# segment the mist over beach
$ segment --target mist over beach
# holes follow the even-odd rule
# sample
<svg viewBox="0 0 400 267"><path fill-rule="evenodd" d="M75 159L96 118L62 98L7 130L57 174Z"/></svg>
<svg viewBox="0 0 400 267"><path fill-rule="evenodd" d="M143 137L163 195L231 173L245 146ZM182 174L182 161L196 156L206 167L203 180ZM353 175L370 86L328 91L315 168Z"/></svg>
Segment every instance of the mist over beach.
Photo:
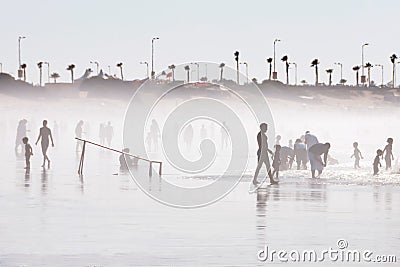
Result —
<svg viewBox="0 0 400 267"><path fill-rule="evenodd" d="M340 1L332 3L310 0L298 2L253 1L248 3L159 1L62 1L56 4L23 1L16 3L5 0L0 45L0 204L0 267L19 266L264 266L272 264L306 266L313 265L394 266L400 258L400 186L399 143L400 83L398 72L400 39L392 31L399 4L388 1Z"/></svg>

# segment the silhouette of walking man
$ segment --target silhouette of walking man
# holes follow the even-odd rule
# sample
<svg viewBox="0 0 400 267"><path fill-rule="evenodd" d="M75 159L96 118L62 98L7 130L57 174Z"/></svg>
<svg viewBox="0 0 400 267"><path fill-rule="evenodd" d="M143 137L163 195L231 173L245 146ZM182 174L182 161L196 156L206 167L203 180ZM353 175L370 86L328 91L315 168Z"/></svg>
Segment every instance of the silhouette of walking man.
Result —
<svg viewBox="0 0 400 267"><path fill-rule="evenodd" d="M47 150L49 146L49 138L50 138L52 146L53 147L54 147L54 143L51 131L47 126L47 120L43 120L43 127L40 128L40 130L39 135L35 144L36 146L40 139L41 141L42 152L44 159L43 157L43 162L42 167L45 167L46 159L48 163L48 168L50 168L50 161L47 155Z"/></svg>
<svg viewBox="0 0 400 267"><path fill-rule="evenodd" d="M278 182L273 179L268 153L272 154L273 156L273 152L268 148L268 145L266 133L268 129L268 125L265 123L261 123L260 126L260 131L257 135L258 149L257 154L258 158L258 162L252 183L255 185L259 184L257 180L259 172L263 164L266 166L269 179L271 184L277 184Z"/></svg>

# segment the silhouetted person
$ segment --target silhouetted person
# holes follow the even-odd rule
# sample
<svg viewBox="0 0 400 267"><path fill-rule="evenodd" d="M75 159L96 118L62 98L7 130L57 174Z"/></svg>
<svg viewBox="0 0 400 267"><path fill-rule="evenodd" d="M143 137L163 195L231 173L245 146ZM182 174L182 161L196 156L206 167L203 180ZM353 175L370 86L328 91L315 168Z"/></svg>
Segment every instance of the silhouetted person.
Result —
<svg viewBox="0 0 400 267"><path fill-rule="evenodd" d="M281 136L279 135L276 136L275 145L280 145L281 140Z"/></svg>
<svg viewBox="0 0 400 267"><path fill-rule="evenodd" d="M23 146L22 139L27 135L27 131L26 127L27 121L26 119L23 119L19 121L17 129L16 138L15 146L15 150L17 153L20 146L23 148Z"/></svg>
<svg viewBox="0 0 400 267"><path fill-rule="evenodd" d="M286 170L291 169L294 159L294 151L292 148L285 146L280 148L280 152L281 168L282 170Z"/></svg>
<svg viewBox="0 0 400 267"><path fill-rule="evenodd" d="M84 123L81 119L76 126L75 131L75 137L80 138L82 138L83 132L83 125ZM82 148L82 141L78 140L77 139L76 147L76 151L79 151L80 148Z"/></svg>
<svg viewBox="0 0 400 267"><path fill-rule="evenodd" d="M329 143L321 144L323 143L318 143L309 148L309 154L311 166L312 178L316 178L319 178L322 173L324 167L326 167L327 163L328 153L330 148L330 144ZM316 177L315 175L315 171L317 170L318 172L318 176ZM321 155L325 155L324 156L322 161Z"/></svg>
<svg viewBox="0 0 400 267"><path fill-rule="evenodd" d="M113 125L112 127L110 120L105 127L105 137L107 141L109 147L110 145L111 147L111 143L114 133Z"/></svg>
<svg viewBox="0 0 400 267"><path fill-rule="evenodd" d="M221 134L221 150L224 150L228 148L229 141L228 134L229 130L225 122L223 122L220 130Z"/></svg>
<svg viewBox="0 0 400 267"><path fill-rule="evenodd" d="M99 136L100 142L103 146L105 143L105 125L102 123L100 123L99 128Z"/></svg>
<svg viewBox="0 0 400 267"><path fill-rule="evenodd" d="M386 170L387 170L391 168L391 161L394 160L394 157L392 152L393 138L388 138L387 141L388 144L385 147L382 153L384 154L385 152L385 157L384 157L386 165Z"/></svg>
<svg viewBox="0 0 400 267"><path fill-rule="evenodd" d="M378 149L377 152L377 154L374 160L373 167L373 175L377 175L379 172L379 167L383 167L382 166L380 162L380 159L383 154L383 151L380 149Z"/></svg>
<svg viewBox="0 0 400 267"><path fill-rule="evenodd" d="M360 168L359 161L360 163L360 159L363 159L363 157L360 150L359 150L358 146L358 142L354 142L353 145L354 151L351 157L355 157L355 161L354 166L355 169Z"/></svg>
<svg viewBox="0 0 400 267"><path fill-rule="evenodd" d="M281 153L280 155L281 150L281 146L279 145L275 145L275 152L273 158L273 164L272 162L273 171L272 176L278 179L279 175L279 173L281 162Z"/></svg>
<svg viewBox="0 0 400 267"><path fill-rule="evenodd" d="M158 149L158 140L160 136L160 131L159 126L156 120L154 118L150 126L150 135L151 143L152 143L154 147L154 151L157 151ZM150 148L149 148L150 150L152 149Z"/></svg>
<svg viewBox="0 0 400 267"><path fill-rule="evenodd" d="M47 151L49 146L50 141L51 140L52 147L54 147L54 143L53 138L51 131L47 126L47 120L44 120L43 123L43 127L40 128L40 130L39 135L35 144L36 144L36 146L40 139L41 141L41 145L43 157L43 162L42 167L45 167L46 159L48 163L48 168L50 168L50 161L47 155Z"/></svg>
<svg viewBox="0 0 400 267"><path fill-rule="evenodd" d="M275 184L277 183L273 178L268 153L272 154L273 156L273 152L268 148L268 139L266 135L266 133L268 129L268 125L265 123L261 123L260 126L260 131L257 135L258 150L257 152L258 162L253 179L252 183L255 185L259 184L257 180L260 169L264 163L266 167L269 179L271 184Z"/></svg>
<svg viewBox="0 0 400 267"><path fill-rule="evenodd" d="M201 139L203 139L207 138L207 131L204 125L204 123L201 127L200 134Z"/></svg>
<svg viewBox="0 0 400 267"><path fill-rule="evenodd" d="M312 160L313 158L311 154L310 150L312 146L319 143L318 138L314 135L311 134L310 131L306 131L306 133L304 137L304 141L306 145L308 158L310 162L311 167L312 177L315 178L315 160Z"/></svg>
<svg viewBox="0 0 400 267"><path fill-rule="evenodd" d="M293 148L293 141L294 140L290 139L288 145L290 148Z"/></svg>
<svg viewBox="0 0 400 267"><path fill-rule="evenodd" d="M183 134L183 138L187 149L190 150L191 150L192 140L193 142L194 133L193 128L191 124L189 124L185 129Z"/></svg>
<svg viewBox="0 0 400 267"><path fill-rule="evenodd" d="M294 146L294 153L296 160L297 166L297 170L300 170L302 166L303 169L307 169L307 166L306 166L308 159L307 154L307 150L305 145L302 141L301 139L296 139Z"/></svg>
<svg viewBox="0 0 400 267"><path fill-rule="evenodd" d="M28 143L29 139L27 137L23 137L22 140L23 145L24 143L25 149L25 155L26 165L25 169L30 169L30 157L33 156L33 150L30 144Z"/></svg>
<svg viewBox="0 0 400 267"><path fill-rule="evenodd" d="M125 171L129 169L129 167L136 165L137 165L138 160L137 158L133 158L133 160L131 156L125 154L121 154L119 158L120 165L120 169ZM129 148L124 148L122 151L126 153L128 153L130 152Z"/></svg>

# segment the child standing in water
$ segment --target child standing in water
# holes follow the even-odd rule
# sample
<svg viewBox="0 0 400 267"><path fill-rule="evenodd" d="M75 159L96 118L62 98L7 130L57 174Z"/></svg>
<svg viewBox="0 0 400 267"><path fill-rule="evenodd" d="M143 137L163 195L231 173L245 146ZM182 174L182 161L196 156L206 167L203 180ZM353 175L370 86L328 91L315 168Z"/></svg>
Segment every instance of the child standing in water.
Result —
<svg viewBox="0 0 400 267"><path fill-rule="evenodd" d="M22 141L25 146L25 153L26 165L25 169L29 170L30 168L30 158L33 154L33 151L31 146L28 142L28 138L26 137L25 137L21 139L23 140Z"/></svg>
<svg viewBox="0 0 400 267"><path fill-rule="evenodd" d="M387 141L388 144L385 147L382 153L386 152L385 156L386 170L390 169L391 167L391 160L394 160L393 154L392 152L393 138L388 138Z"/></svg>
<svg viewBox="0 0 400 267"><path fill-rule="evenodd" d="M273 167L273 171L272 176L276 175L275 176L277 180L279 175L279 170L281 163L280 155L281 147L280 145L275 145L275 149L276 149L274 154L272 166Z"/></svg>
<svg viewBox="0 0 400 267"><path fill-rule="evenodd" d="M383 153L381 149L378 149L377 152L377 154L374 161L373 166L374 175L377 175L379 171L379 165L380 167L382 166L380 162L380 157L381 157Z"/></svg>
<svg viewBox="0 0 400 267"><path fill-rule="evenodd" d="M354 166L355 169L360 168L359 161L360 163L360 158L363 159L363 157L359 149L358 148L358 142L354 142L353 144L354 152L352 156L350 156L352 157L350 158L355 157L355 161Z"/></svg>

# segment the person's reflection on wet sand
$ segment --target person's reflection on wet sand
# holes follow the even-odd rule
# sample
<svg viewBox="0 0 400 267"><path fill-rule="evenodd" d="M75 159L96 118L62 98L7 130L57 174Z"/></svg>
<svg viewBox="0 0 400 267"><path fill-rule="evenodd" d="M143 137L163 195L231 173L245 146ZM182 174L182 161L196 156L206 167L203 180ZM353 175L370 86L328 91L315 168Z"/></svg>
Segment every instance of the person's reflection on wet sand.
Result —
<svg viewBox="0 0 400 267"><path fill-rule="evenodd" d="M45 194L47 193L48 181L48 176L47 172L45 168L43 168L41 174L41 191L44 195Z"/></svg>
<svg viewBox="0 0 400 267"><path fill-rule="evenodd" d="M26 169L25 172L25 177L24 186L25 188L29 188L30 186L30 169Z"/></svg>
<svg viewBox="0 0 400 267"><path fill-rule="evenodd" d="M266 233L267 215L267 205L268 197L270 192L269 188L263 188L257 190L256 212L256 231L255 231L257 243L257 247L259 248L263 248L267 241Z"/></svg>

